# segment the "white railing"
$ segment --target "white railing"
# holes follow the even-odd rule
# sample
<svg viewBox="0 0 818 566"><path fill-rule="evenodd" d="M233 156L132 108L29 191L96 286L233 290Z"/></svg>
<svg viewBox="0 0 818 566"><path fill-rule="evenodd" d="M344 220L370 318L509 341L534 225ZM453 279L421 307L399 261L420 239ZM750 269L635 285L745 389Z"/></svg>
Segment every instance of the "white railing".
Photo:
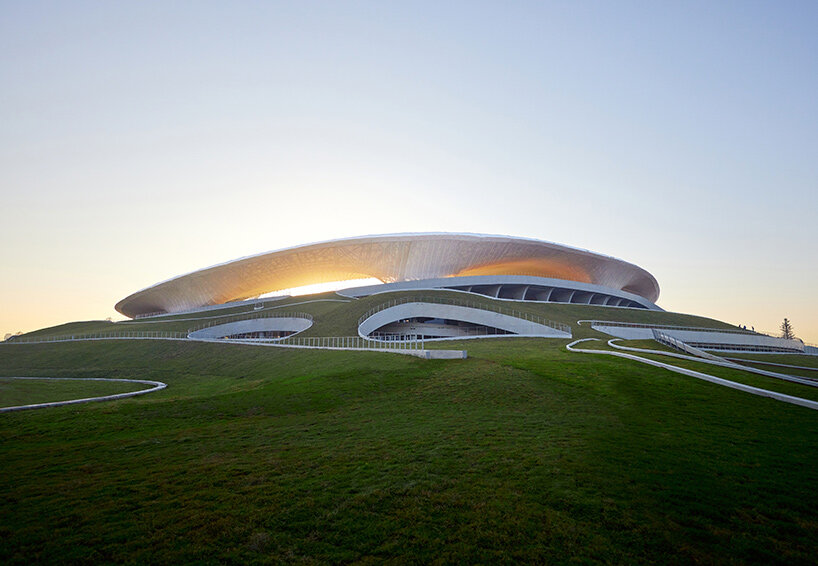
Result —
<svg viewBox="0 0 818 566"><path fill-rule="evenodd" d="M319 337L287 337L275 339L266 338L256 339L235 339L225 338L198 340L188 338L188 332L146 331L125 331L121 332L109 332L46 336L23 337L17 336L3 342L7 344L33 344L80 341L122 339L193 340L211 342L265 345L265 344L294 347L321 349L396 351L420 351L425 350L425 342L422 338L414 336L399 340L370 340L357 336Z"/></svg>
<svg viewBox="0 0 818 566"><path fill-rule="evenodd" d="M689 353L687 345L683 342L659 331L655 327L653 330L653 336L656 341L677 350Z"/></svg>
<svg viewBox="0 0 818 566"><path fill-rule="evenodd" d="M616 321L594 320L579 320L577 324L590 323L592 327L596 325L602 326L640 328L685 331L710 332L720 333L751 334L759 335L761 333L748 330L734 329L730 328L724 329L703 327L681 326L644 323L636 323Z"/></svg>
<svg viewBox="0 0 818 566"><path fill-rule="evenodd" d="M133 319L135 320L139 319L144 318L154 317L159 315L168 314L170 314L164 311L154 311L154 312L139 314L134 315Z"/></svg>
<svg viewBox="0 0 818 566"><path fill-rule="evenodd" d="M435 297L423 296L421 297L405 297L393 299L370 309L358 319L358 326L360 326L364 321L380 311L396 306L411 303L428 303L459 306L493 312L532 322L553 328L562 332L571 333L571 326L543 318L533 314L490 304L440 297Z"/></svg>
<svg viewBox="0 0 818 566"><path fill-rule="evenodd" d="M102 340L113 339L171 339L178 340L187 339L187 332L151 331L122 331L116 332L80 333L75 334L40 336L16 336L4 342L12 344L27 344L48 343L72 341Z"/></svg>
<svg viewBox="0 0 818 566"><path fill-rule="evenodd" d="M388 340L382 341L365 339L359 336L340 336L336 337L287 337L279 339L257 339L251 340L227 339L231 342L238 342L267 343L284 346L309 348L330 349L377 350L409 350L416 351L425 349L425 341L418 337L410 337L400 340Z"/></svg>
<svg viewBox="0 0 818 566"><path fill-rule="evenodd" d="M417 339L421 338L431 340L456 340L461 338L486 337L520 336L512 332L485 327L485 326L474 328L458 327L458 334L454 335L446 336L435 335L434 330L431 328L427 334L404 334L397 332L380 332L376 331L369 334L368 338L374 340L384 340L391 341L407 339ZM417 328L413 330L417 333Z"/></svg>
<svg viewBox="0 0 818 566"><path fill-rule="evenodd" d="M711 354L668 335L654 328L653 331L653 335L655 340L660 343L695 357L699 357L714 360L723 361L719 357Z"/></svg>
<svg viewBox="0 0 818 566"><path fill-rule="evenodd" d="M313 321L312 315L304 312L262 312L258 313L247 313L222 318L190 328L186 331L121 331L65 334L57 335L25 336L13 336L2 343L24 343L28 344L86 340L117 339L186 339L190 333L209 327L245 320L264 318L300 318Z"/></svg>

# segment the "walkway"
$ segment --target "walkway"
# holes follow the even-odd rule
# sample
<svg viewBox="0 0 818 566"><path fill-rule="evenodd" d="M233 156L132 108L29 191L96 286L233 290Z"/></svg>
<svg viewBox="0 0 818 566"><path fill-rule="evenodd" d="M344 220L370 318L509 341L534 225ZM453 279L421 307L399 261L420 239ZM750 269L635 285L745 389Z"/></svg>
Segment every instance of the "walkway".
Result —
<svg viewBox="0 0 818 566"><path fill-rule="evenodd" d="M581 342L596 341L596 338L586 338L571 342L566 347L569 351L581 353L610 355L636 361L720 385L749 393L808 408L818 411L818 402L747 385L689 369L618 351L576 348L575 346ZM633 351L641 351L645 353L668 355L679 358L686 358L696 361L706 361L701 359L674 353L655 350L642 350L635 348L627 348ZM610 340L608 344L612 347L616 347Z"/></svg>
<svg viewBox="0 0 818 566"><path fill-rule="evenodd" d="M150 388L136 391L103 396L55 402L32 404L7 407L0 408L0 413L31 409L53 407L99 401L107 401L126 398L149 393L161 390L167 387L166 383L155 381L112 378L78 378L56 377L4 377L0 378L1 379L34 380L55 380L78 381L98 381L134 383L146 385L150 385Z"/></svg>

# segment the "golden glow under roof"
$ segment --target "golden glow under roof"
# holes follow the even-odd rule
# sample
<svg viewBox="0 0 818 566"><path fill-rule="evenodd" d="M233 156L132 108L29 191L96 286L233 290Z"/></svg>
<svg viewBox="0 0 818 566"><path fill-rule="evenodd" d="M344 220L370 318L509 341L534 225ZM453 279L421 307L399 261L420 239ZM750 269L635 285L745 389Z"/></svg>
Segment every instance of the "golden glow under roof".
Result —
<svg viewBox="0 0 818 566"><path fill-rule="evenodd" d="M159 312L177 312L244 299L281 290L320 283L373 278L388 282L474 275L527 275L596 284L618 290L626 289L651 301L658 299L659 288L655 278L642 268L615 258L540 240L490 235L451 233L422 233L366 236L309 244L242 258L171 279L133 294L119 302L115 308L127 316Z"/></svg>

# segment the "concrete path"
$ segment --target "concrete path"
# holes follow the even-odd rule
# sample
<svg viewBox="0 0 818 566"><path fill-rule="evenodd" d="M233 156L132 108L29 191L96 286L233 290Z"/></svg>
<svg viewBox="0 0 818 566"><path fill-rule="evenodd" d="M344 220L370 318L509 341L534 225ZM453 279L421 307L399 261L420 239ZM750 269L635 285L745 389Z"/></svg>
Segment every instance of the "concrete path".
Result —
<svg viewBox="0 0 818 566"><path fill-rule="evenodd" d="M747 385L714 376L704 373L684 368L623 352L616 351L576 348L575 346L582 342L599 340L594 338L587 338L574 341L566 346L569 351L581 353L610 355L636 361L720 385L732 388L749 393L808 408L818 411L818 402ZM667 354L667 352L653 351L649 350L645 352ZM696 357L696 361L702 361Z"/></svg>
<svg viewBox="0 0 818 566"><path fill-rule="evenodd" d="M801 370L818 372L818 367L803 366L777 363L753 359L729 357L724 357L724 359L741 364L751 364L773 366Z"/></svg>
<svg viewBox="0 0 818 566"><path fill-rule="evenodd" d="M788 381L814 387L818 387L818 380L805 377L795 376L770 371L739 364L714 356L707 358L700 357L674 352L659 350L646 349L624 346L617 344L620 339L616 338L608 340L608 345L616 349L638 352L645 354L655 354L678 358L743 371L777 379Z"/></svg>
<svg viewBox="0 0 818 566"><path fill-rule="evenodd" d="M107 401L126 398L158 391L167 387L165 383L156 381L109 378L72 378L50 377L31 377L3 376L2 379L32 380L54 380L77 381L97 381L120 382L134 383L146 385L150 385L150 388L137 391L103 396L55 402L32 404L0 408L0 413L16 411L51 407L99 401Z"/></svg>

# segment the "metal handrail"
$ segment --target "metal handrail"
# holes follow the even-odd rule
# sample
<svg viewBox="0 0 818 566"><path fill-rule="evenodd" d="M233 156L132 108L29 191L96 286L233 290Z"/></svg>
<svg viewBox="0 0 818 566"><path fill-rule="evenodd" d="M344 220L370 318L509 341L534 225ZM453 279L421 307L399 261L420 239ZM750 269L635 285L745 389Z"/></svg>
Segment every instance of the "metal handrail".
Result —
<svg viewBox="0 0 818 566"><path fill-rule="evenodd" d="M499 337L516 334L511 332L503 331L497 332L483 326L476 328L460 328L459 331L463 333L455 336L447 336L435 338L427 338L430 339L456 339L476 337ZM414 339L420 336L429 336L425 334L403 334L396 332L379 332L375 331L366 337L373 340L388 340L390 341L408 339Z"/></svg>
<svg viewBox="0 0 818 566"><path fill-rule="evenodd" d="M661 343L680 350L692 355L711 359L722 360L719 357L709 353L704 349L719 350L725 350L755 352L796 353L789 350L783 349L772 346L758 345L732 344L724 344L693 342L688 343L668 335L656 329L653 329L653 335L655 340Z"/></svg>
<svg viewBox="0 0 818 566"><path fill-rule="evenodd" d="M420 351L425 349L425 342L423 338L414 336L399 340L371 340L358 336L337 336L335 337L288 337L277 339L232 339L224 338L216 340L206 340L227 343L262 344L272 344L284 346L323 349L368 350ZM112 332L30 337L14 337L14 340L7 340L3 343L16 344L32 344L111 339L161 339L194 340L189 338L187 332L147 331L124 331L122 332Z"/></svg>
<svg viewBox="0 0 818 566"><path fill-rule="evenodd" d="M143 318L155 317L156 316L164 314L170 314L165 311L153 311L153 312L138 314L134 315L133 319L136 320Z"/></svg>
<svg viewBox="0 0 818 566"><path fill-rule="evenodd" d="M372 340L359 336L313 337L302 337L296 336L273 339L228 339L232 342L266 343L284 346L327 349L379 350L425 350L425 342L423 338L416 336L408 337L402 340Z"/></svg>
<svg viewBox="0 0 818 566"><path fill-rule="evenodd" d="M168 339L186 339L190 333L210 327L237 321L264 318L300 318L312 321L314 316L305 312L265 312L261 313L247 313L240 315L236 315L196 326L183 332L175 331L127 331L82 333L55 335L33 336L29 337L17 336L11 337L2 343L46 343L81 340L141 338Z"/></svg>
<svg viewBox="0 0 818 566"><path fill-rule="evenodd" d="M670 336L656 329L653 329L653 335L655 340L659 343L684 352L695 357L699 357L713 360L724 361L717 356L711 354L705 351L690 345L683 341Z"/></svg>
<svg viewBox="0 0 818 566"><path fill-rule="evenodd" d="M27 337L17 336L5 341L4 343L17 344L29 344L92 340L113 339L187 339L188 332L154 331L123 331L119 332L110 332L88 333L58 335L36 336Z"/></svg>
<svg viewBox="0 0 818 566"><path fill-rule="evenodd" d="M567 333L571 333L571 326L543 318L533 314L488 304L441 297L437 297L421 296L422 297L405 297L393 299L385 303L376 306L370 309L358 319L358 326L375 314L389 308L403 304L414 303L424 303L443 304L455 306L460 306L493 312L525 320L553 328Z"/></svg>

